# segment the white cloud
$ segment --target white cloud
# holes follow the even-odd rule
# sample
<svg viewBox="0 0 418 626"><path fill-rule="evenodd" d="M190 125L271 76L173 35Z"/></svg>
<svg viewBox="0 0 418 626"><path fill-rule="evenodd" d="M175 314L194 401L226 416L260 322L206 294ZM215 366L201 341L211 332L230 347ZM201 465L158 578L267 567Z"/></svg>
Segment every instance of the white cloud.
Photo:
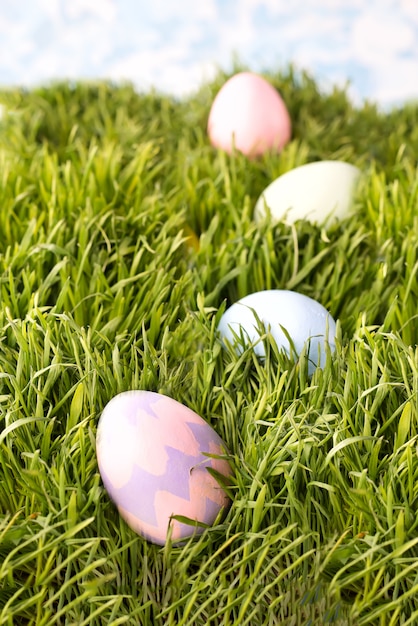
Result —
<svg viewBox="0 0 418 626"><path fill-rule="evenodd" d="M106 76L117 81L124 80L131 80L141 91L154 87L163 91L179 96L195 90L206 80L213 79L217 70L215 63L194 61L186 64L175 62L184 60L185 51L177 47L168 46L157 51L147 51L135 53L127 56L110 66Z"/></svg>
<svg viewBox="0 0 418 626"><path fill-rule="evenodd" d="M418 77L418 56L413 59L394 60L391 64L384 68L377 68L375 76L375 82L374 97L380 102L384 104L396 103L399 104L407 100L418 100L418 93L416 83L416 77Z"/></svg>
<svg viewBox="0 0 418 626"><path fill-rule="evenodd" d="M193 44L198 46L204 34L204 29L201 24L184 22L183 24L176 29L175 38L176 44L185 51L188 56L193 56ZM164 40L159 43L164 46Z"/></svg>
<svg viewBox="0 0 418 626"><path fill-rule="evenodd" d="M115 20L117 13L117 7L114 0L100 0L99 2L96 0L71 0L71 2L66 2L64 5L66 15L71 18L79 18L85 16L93 16L98 19L105 22L110 23Z"/></svg>
<svg viewBox="0 0 418 626"><path fill-rule="evenodd" d="M61 4L60 0L37 0L38 10L39 14L44 17L55 22L59 22L62 18L61 13Z"/></svg>
<svg viewBox="0 0 418 626"><path fill-rule="evenodd" d="M317 11L330 10L334 12L337 10L346 10L347 8L354 9L362 9L366 6L364 0L350 0L349 2L346 0L307 0L306 5L313 9ZM380 2L381 7L386 0L377 0ZM301 0L302 4L306 4L302 0ZM369 0L369 3L373 1L374 0Z"/></svg>
<svg viewBox="0 0 418 626"><path fill-rule="evenodd" d="M245 49L254 44L260 35L257 31L253 22L251 13L246 5L246 1L239 5L239 9L232 15L230 20L220 20L213 29L213 33L216 40L216 47L214 51L217 57L223 59L231 57L232 53L238 52Z"/></svg>
<svg viewBox="0 0 418 626"><path fill-rule="evenodd" d="M0 82L32 83L56 78L92 76L129 79L138 84L152 86L178 94L197 88L206 76L212 77L216 67L230 68L234 54L255 71L275 68L293 61L299 67L307 69L323 83L345 84L347 77L353 82L350 92L385 101L418 95L418 0L280 0L178 0L172 3L165 0L48 0L4 0L0 5Z"/></svg>
<svg viewBox="0 0 418 626"><path fill-rule="evenodd" d="M398 5L400 11L404 14L407 19L411 20L418 25L418 3L414 0L398 0L399 4Z"/></svg>
<svg viewBox="0 0 418 626"><path fill-rule="evenodd" d="M139 51L128 55L111 64L107 71L107 76L116 80L123 79L131 80L136 83L144 83L147 87L152 86L158 86L162 76L166 76L168 71L174 71L176 67L176 61L183 60L185 52L176 47L167 47L156 50L149 50Z"/></svg>
<svg viewBox="0 0 418 626"><path fill-rule="evenodd" d="M351 41L353 53L353 57L365 64L376 66L382 66L387 58L391 58L411 48L414 49L415 39L413 28L395 14L383 14L377 10L376 12L372 11L365 12L354 22Z"/></svg>
<svg viewBox="0 0 418 626"><path fill-rule="evenodd" d="M21 59L27 55L36 53L36 47L28 24L24 22L17 22L3 17L0 21L0 37L2 44L0 48L0 80L2 71L6 71L13 68L13 72L18 72L20 67Z"/></svg>
<svg viewBox="0 0 418 626"><path fill-rule="evenodd" d="M320 15L313 13L305 16L305 19L293 20L288 24L280 29L280 32L287 42L293 42L304 43L308 45L313 41L320 43L323 51L331 58L334 54L335 46L340 47L344 38L343 31L344 33L345 23L343 17L339 15ZM331 43L334 45L331 49Z"/></svg>
<svg viewBox="0 0 418 626"><path fill-rule="evenodd" d="M215 0L178 0L175 2L167 2L167 0L152 0L148 9L151 10L155 19L161 22L166 22L174 18L180 18L186 21L195 20L210 20L215 21L219 16L219 12L218 5Z"/></svg>
<svg viewBox="0 0 418 626"><path fill-rule="evenodd" d="M203 62L196 62L186 67L182 67L178 66L174 71L167 68L162 73L162 83L166 86L165 90L173 95L182 96L192 92L199 88L203 83L213 79L216 74L216 68L215 64Z"/></svg>

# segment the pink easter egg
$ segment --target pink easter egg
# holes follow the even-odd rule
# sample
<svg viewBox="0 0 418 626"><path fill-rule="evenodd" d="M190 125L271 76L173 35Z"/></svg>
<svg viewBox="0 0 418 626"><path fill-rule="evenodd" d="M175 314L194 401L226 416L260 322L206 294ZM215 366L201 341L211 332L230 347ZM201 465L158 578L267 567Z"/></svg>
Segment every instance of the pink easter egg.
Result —
<svg viewBox="0 0 418 626"><path fill-rule="evenodd" d="M195 534L200 534L204 528L201 524L212 525L220 511L229 505L229 498L214 476L208 472L209 467L225 477L231 476L231 467L226 460L207 456L225 454L225 444L213 429L197 414L180 403L161 394L147 391L129 391L117 395L106 405L100 418L97 431L97 456L99 469L105 488L124 519L133 530L153 543L164 545L170 525L172 541L176 542ZM196 527L173 519L175 515L186 517L196 522Z"/></svg>
<svg viewBox="0 0 418 626"><path fill-rule="evenodd" d="M231 153L234 147L247 156L252 157L258 156L269 150L280 152L291 137L291 120L285 104L276 89L262 77L249 72L242 72L231 77L222 87L214 99L210 112L208 122L208 134L212 145Z"/></svg>

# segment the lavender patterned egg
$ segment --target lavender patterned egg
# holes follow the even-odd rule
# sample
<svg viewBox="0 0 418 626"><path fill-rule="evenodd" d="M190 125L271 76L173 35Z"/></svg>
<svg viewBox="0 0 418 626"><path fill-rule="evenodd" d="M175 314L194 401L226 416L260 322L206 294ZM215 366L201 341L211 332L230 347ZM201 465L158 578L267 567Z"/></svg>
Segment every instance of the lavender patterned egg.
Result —
<svg viewBox="0 0 418 626"><path fill-rule="evenodd" d="M211 458L206 455L224 455L226 450L223 441L211 427L196 413L173 399L157 393L137 390L124 392L111 399L102 412L97 429L97 456L99 469L105 488L124 519L133 530L153 543L164 545L169 527L172 526L172 541L178 541L203 531L203 526L194 526L172 519L173 515L184 516L194 521L209 525L213 524L221 509L228 506L229 500L224 490L207 469L211 468L226 477L231 476L231 467L225 459Z"/></svg>

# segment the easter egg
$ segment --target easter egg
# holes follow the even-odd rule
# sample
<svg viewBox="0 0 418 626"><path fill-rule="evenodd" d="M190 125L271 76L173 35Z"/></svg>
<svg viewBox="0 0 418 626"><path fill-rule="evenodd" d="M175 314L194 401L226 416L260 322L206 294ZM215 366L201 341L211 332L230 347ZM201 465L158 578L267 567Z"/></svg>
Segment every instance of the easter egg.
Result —
<svg viewBox="0 0 418 626"><path fill-rule="evenodd" d="M263 191L255 206L255 219L263 219L269 210L274 220L290 223L303 219L322 224L344 218L348 215L352 205L355 191L360 175L360 169L346 162L324 160L303 165L287 172L276 179Z"/></svg>
<svg viewBox="0 0 418 626"><path fill-rule="evenodd" d="M264 329L270 332L278 347L283 350L290 356L293 350L298 357L304 348L308 348L308 371L311 375L317 366L324 366L326 358L326 342L333 351L335 336L336 324L329 312L319 303L308 296L289 290L264 290L247 295L228 308L220 319L218 330L222 338L235 346L238 352L242 352L243 348L254 344L254 352L261 357L265 357L265 349L260 337L260 331ZM257 317L260 321L262 328L258 324Z"/></svg>
<svg viewBox="0 0 418 626"><path fill-rule="evenodd" d="M215 431L195 412L173 399L154 392L135 390L121 393L111 399L102 412L97 429L97 456L100 474L105 488L124 519L133 530L151 542L161 545L165 543L168 529L171 525L173 543L202 532L204 527L198 524L212 525L222 509L228 506L229 500L224 490L207 469L211 469L226 477L231 476L231 468L227 460L206 456L225 454L225 445ZM194 520L195 526L171 518L176 514Z"/></svg>
<svg viewBox="0 0 418 626"><path fill-rule="evenodd" d="M291 120L285 104L276 89L262 77L249 72L241 72L230 78L221 88L214 100L209 114L207 131L212 145L231 153L234 147L242 153L250 157L258 156L269 150L279 152L290 139L291 135Z"/></svg>

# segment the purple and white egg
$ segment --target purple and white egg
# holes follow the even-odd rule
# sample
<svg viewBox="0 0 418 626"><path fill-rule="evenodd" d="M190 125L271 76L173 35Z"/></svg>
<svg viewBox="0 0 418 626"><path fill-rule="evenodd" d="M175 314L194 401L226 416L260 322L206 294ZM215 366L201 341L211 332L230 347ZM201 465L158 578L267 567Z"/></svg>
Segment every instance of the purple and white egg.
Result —
<svg viewBox="0 0 418 626"><path fill-rule="evenodd" d="M226 446L216 432L195 412L171 398L154 392L136 390L121 393L111 399L102 412L97 429L97 456L99 469L105 488L124 519L133 530L151 542L161 545L165 544L169 527L173 543L204 531L204 525L212 525L222 509L226 509L230 503L228 496L215 477L209 472L209 468L226 477L231 476L231 467L225 459L219 457L226 454ZM196 522L196 526L177 521L173 516L184 516Z"/></svg>

